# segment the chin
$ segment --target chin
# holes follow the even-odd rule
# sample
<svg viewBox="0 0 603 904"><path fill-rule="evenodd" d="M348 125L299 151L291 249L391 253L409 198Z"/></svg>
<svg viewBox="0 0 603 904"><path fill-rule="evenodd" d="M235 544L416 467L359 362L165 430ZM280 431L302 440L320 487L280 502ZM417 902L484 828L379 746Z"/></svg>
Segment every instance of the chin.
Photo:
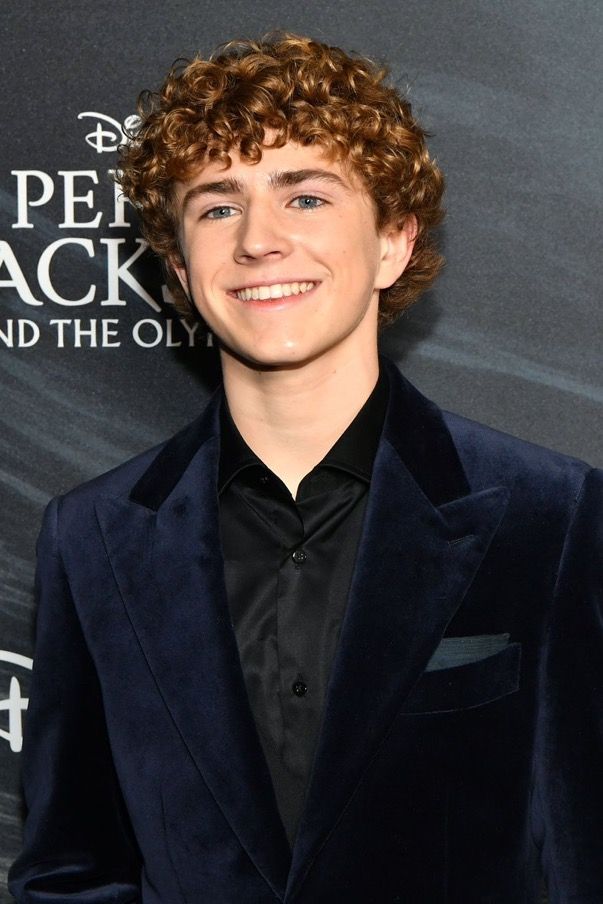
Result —
<svg viewBox="0 0 603 904"><path fill-rule="evenodd" d="M277 369L282 368L297 368L316 359L321 354L322 350L296 347L266 347L257 343L251 348L227 348L223 346L224 352L237 359L242 363L255 368Z"/></svg>

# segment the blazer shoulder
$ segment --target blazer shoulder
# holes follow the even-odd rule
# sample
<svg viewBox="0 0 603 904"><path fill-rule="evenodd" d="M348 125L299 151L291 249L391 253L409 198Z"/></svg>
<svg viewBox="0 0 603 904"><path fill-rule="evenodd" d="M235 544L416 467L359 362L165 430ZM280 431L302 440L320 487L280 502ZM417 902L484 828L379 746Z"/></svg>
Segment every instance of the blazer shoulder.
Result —
<svg viewBox="0 0 603 904"><path fill-rule="evenodd" d="M139 480L152 466L160 456L169 456L170 450L201 442L203 418L207 410L207 405L200 415L167 439L139 453L109 470L74 487L57 498L56 502L61 511L76 517L92 509L96 500L103 496L117 498L128 496Z"/></svg>
<svg viewBox="0 0 603 904"><path fill-rule="evenodd" d="M596 470L588 463L578 458L517 437L450 411L442 411L443 417L452 437L471 485L476 488L491 485L496 482L512 487L529 496L545 497L569 504L576 501L589 473Z"/></svg>

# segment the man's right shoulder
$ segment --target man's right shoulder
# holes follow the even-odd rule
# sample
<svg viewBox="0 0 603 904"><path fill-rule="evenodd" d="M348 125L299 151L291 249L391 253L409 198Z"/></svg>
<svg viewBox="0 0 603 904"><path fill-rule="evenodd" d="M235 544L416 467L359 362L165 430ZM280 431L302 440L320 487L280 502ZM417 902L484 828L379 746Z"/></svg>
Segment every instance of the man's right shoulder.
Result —
<svg viewBox="0 0 603 904"><path fill-rule="evenodd" d="M206 433L205 423L209 404L197 418L163 441L139 453L113 468L74 487L54 500L59 508L66 514L82 513L91 509L99 498L127 498L133 489L146 473L162 456L169 459L171 450L177 450L187 446L198 447Z"/></svg>

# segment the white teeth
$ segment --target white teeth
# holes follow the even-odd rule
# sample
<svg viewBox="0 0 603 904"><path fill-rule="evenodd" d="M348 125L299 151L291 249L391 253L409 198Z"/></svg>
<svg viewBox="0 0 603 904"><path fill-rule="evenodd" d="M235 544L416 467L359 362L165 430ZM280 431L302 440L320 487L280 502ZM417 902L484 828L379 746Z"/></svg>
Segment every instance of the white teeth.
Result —
<svg viewBox="0 0 603 904"><path fill-rule="evenodd" d="M275 299L295 295L302 294L311 290L317 284L313 282L294 282L292 283L274 284L270 286L259 286L237 290L235 294L241 301Z"/></svg>

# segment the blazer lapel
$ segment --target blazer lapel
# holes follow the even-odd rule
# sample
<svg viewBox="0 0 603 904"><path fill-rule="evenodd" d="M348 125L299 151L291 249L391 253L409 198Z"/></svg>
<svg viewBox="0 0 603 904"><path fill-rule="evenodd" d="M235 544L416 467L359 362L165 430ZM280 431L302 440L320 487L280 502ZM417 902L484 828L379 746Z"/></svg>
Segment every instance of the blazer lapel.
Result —
<svg viewBox="0 0 603 904"><path fill-rule="evenodd" d="M375 461L364 526L345 616L330 679L322 727L304 811L295 843L286 897L295 893L416 681L420 677L480 565L506 508L509 491L499 486L471 493L458 457L440 411L403 380L392 365L381 362L390 372L390 400L381 442Z"/></svg>
<svg viewBox="0 0 603 904"><path fill-rule="evenodd" d="M273 787L249 705L234 632L229 617L219 536L217 485L219 396L211 402L200 421L168 443L127 499L103 499L97 503L97 513L112 567L128 614L161 695L191 755L215 799L252 861L278 896L283 896L290 860L290 851L278 812Z"/></svg>

